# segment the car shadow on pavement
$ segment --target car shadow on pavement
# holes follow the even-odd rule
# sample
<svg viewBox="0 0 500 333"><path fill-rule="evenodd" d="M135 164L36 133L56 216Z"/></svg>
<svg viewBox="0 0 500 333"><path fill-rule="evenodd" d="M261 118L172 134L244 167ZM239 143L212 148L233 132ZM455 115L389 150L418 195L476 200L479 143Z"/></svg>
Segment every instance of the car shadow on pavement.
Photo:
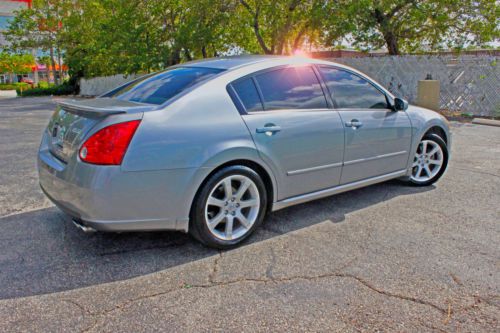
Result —
<svg viewBox="0 0 500 333"><path fill-rule="evenodd" d="M195 261L216 254L216 250L205 248L187 235L179 232L100 233L86 234L74 227L63 213L53 207L0 218L0 299L12 298L50 293L132 278ZM405 186L396 180L380 184L292 207L270 214L259 229L242 246L262 241L329 220L335 223L345 221L345 215L399 196L412 195L434 189L434 186L423 188Z"/></svg>

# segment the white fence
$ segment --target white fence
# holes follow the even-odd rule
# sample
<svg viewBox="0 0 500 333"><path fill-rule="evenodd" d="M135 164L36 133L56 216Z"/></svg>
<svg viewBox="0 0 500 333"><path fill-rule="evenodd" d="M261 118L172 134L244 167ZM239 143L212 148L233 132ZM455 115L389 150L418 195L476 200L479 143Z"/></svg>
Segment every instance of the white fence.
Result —
<svg viewBox="0 0 500 333"><path fill-rule="evenodd" d="M367 74L389 89L394 94L408 99L412 103L416 103L418 81L426 78L427 74L431 75L433 79L440 81L441 90L440 99L440 105L442 109L484 116L500 116L500 68L499 57L493 56L425 56L394 56L355 58L337 58L332 60L355 68Z"/></svg>
<svg viewBox="0 0 500 333"><path fill-rule="evenodd" d="M395 56L352 58L338 58L330 60L351 66L371 76L396 95L406 98L412 103L416 102L418 81L426 78L427 74L431 74L433 79L439 80L441 85L441 94L440 99L441 109L464 112L484 116L500 116L500 68L499 57L493 56L471 56L467 55L458 57L450 56ZM87 96L96 96L110 90L119 85L136 78L138 75L117 75L88 79L82 79L80 83L80 94Z"/></svg>
<svg viewBox="0 0 500 333"><path fill-rule="evenodd" d="M103 77L99 77L88 79L80 79L80 95L85 96L97 96L102 94L113 89L120 85L130 81L138 77L139 75L133 74L128 76L122 75L118 75Z"/></svg>

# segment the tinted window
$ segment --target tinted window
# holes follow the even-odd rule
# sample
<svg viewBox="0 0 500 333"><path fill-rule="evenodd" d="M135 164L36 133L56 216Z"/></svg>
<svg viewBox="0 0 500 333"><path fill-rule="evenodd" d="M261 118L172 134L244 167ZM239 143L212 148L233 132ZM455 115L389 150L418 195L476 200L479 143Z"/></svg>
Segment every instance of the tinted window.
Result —
<svg viewBox="0 0 500 333"><path fill-rule="evenodd" d="M180 67L162 72L136 80L136 81L110 93L104 96L135 102L155 104L161 104L193 85L197 84L222 71L221 69Z"/></svg>
<svg viewBox="0 0 500 333"><path fill-rule="evenodd" d="M254 83L252 79L248 77L248 79L243 80L233 83L233 87L247 111L260 111L263 109L261 101Z"/></svg>
<svg viewBox="0 0 500 333"><path fill-rule="evenodd" d="M320 70L338 108L359 108L384 109L388 107L385 95L370 83L362 78L346 71L332 68L321 67Z"/></svg>
<svg viewBox="0 0 500 333"><path fill-rule="evenodd" d="M264 106L266 110L286 109L308 109L327 108L326 100L317 77L311 67L297 67L295 68L286 68L264 73L256 76L257 81L262 93Z"/></svg>

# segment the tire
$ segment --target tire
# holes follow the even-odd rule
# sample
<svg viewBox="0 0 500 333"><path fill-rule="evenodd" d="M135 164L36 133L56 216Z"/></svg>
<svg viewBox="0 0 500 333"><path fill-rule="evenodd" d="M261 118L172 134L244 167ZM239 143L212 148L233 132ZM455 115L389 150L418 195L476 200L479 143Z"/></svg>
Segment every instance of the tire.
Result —
<svg viewBox="0 0 500 333"><path fill-rule="evenodd" d="M267 192L263 181L257 172L245 166L228 166L216 172L203 184L196 196L191 209L189 231L192 236L206 246L221 249L226 249L234 247L250 236L253 232L263 221L267 208Z"/></svg>
<svg viewBox="0 0 500 333"><path fill-rule="evenodd" d="M438 134L432 133L427 133L422 139L415 154L412 166L412 174L408 179L408 183L414 186L429 186L439 180L446 170L449 156L448 148L444 140ZM426 148L425 155L423 149Z"/></svg>

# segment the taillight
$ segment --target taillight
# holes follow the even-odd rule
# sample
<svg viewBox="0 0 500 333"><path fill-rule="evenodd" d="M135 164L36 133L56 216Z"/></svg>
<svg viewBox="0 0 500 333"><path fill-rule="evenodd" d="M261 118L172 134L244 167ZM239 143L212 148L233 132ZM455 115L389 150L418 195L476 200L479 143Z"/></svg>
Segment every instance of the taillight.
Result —
<svg viewBox="0 0 500 333"><path fill-rule="evenodd" d="M81 160L87 163L103 165L120 165L130 142L141 120L134 120L126 122L114 124L106 127L100 130L94 134L84 143L80 149L79 154Z"/></svg>

